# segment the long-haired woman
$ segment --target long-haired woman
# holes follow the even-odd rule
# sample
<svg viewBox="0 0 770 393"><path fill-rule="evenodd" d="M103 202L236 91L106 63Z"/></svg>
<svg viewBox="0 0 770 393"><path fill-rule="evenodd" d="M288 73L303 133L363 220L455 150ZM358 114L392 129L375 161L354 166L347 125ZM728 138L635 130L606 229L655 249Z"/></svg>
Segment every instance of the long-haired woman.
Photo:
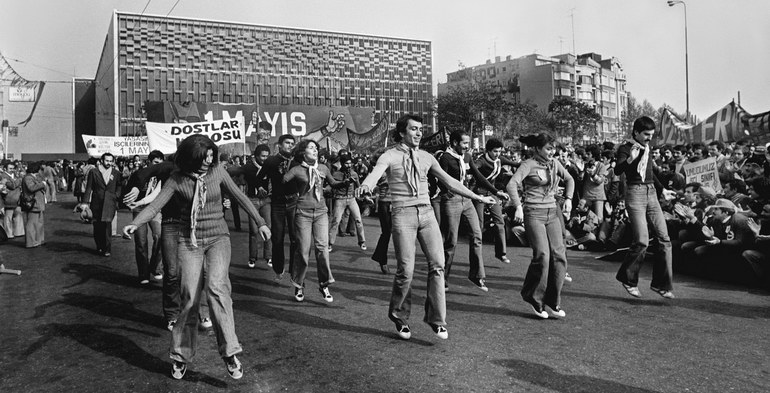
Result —
<svg viewBox="0 0 770 393"><path fill-rule="evenodd" d="M231 256L231 246L228 228L224 218L222 203L222 189L229 193L257 224L260 233L264 239L270 238L270 231L264 220L224 169L218 165L218 148L209 137L201 135L192 135L181 142L177 150L175 161L179 170L171 175L154 201L135 217L132 223L123 228L126 237L156 216L164 205L173 199L181 211L181 222L178 242L177 261L180 271L181 312L173 329L170 356L173 361L172 378L181 379L194 355L198 329L198 306L202 291L206 291L219 352L231 377L238 379L242 377L242 367L235 355L242 351L235 332L231 294L231 285L228 274Z"/></svg>
<svg viewBox="0 0 770 393"><path fill-rule="evenodd" d="M299 302L304 301L304 282L308 267L311 248L315 250L317 273L319 284L319 289L325 301L332 302L333 298L328 287L334 280L330 269L328 248L329 226L328 210L323 194L324 185L328 184L334 188L349 186L349 183L335 180L326 166L318 162L319 145L315 140L306 139L299 142L294 149L294 160L299 163L284 174L283 182L287 184L293 183L291 188L297 190L299 194L296 205L295 222L295 229L297 241L296 255L293 261L294 265L291 270L291 281L295 288L295 300Z"/></svg>
<svg viewBox="0 0 770 393"><path fill-rule="evenodd" d="M534 155L522 163L506 187L515 207L514 221L518 223L523 222L533 255L521 292L522 298L530 305L537 316L546 319L549 315L560 318L567 314L560 308L560 294L566 271L566 251L563 234L563 223L559 216L562 210L557 207L556 197L559 176L565 180L565 199L563 211L571 211L571 200L574 190L574 180L564 167L553 157L555 140L550 135L542 133L520 137L520 142L532 148ZM523 186L523 201L517 190Z"/></svg>

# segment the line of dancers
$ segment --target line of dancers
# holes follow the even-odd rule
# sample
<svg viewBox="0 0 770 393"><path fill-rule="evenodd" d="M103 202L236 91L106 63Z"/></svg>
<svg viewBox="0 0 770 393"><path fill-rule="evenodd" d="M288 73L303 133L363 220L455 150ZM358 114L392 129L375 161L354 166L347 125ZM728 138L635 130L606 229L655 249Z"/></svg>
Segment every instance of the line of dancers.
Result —
<svg viewBox="0 0 770 393"><path fill-rule="evenodd" d="M228 170L218 163L218 148L207 136L192 135L181 142L172 161L147 167L143 179L163 186L128 192L126 203L144 205L122 232L129 237L147 223L161 216L161 242L164 259L163 306L173 336L170 351L173 378L182 379L195 353L201 300L205 296L221 356L231 377L237 379L243 376L243 367L236 355L243 351L235 332L230 282L228 272L232 255L229 232L223 209L229 199L246 211L250 219L249 266L255 265L258 243L271 241L272 255L271 265L278 281L289 274L296 301L303 301L311 251L315 254L320 296L327 302L334 302L329 286L335 282L329 260L329 215L323 188L350 189L352 180L335 178L326 165L319 163L319 144L307 138L296 144L293 136L283 134L278 141L279 153L270 157L265 147L256 148L250 164ZM491 207L497 227L495 257L508 264L500 201L510 200L514 207L514 221L524 225L533 254L520 294L538 318L566 317L560 301L567 263L564 241L562 211L570 211L575 181L553 156L556 141L547 134L523 136L520 141L533 149L533 157L523 161L504 190L499 190L492 184L501 171L500 145L490 145L479 168L471 160L468 135L453 132L448 149L439 159L419 148L423 133L422 118L408 114L399 119L391 136L396 145L382 153L370 173L354 190L355 198L370 194L378 184L387 186L385 199L389 230L394 242L396 266L388 314L400 339L410 339L411 289L418 242L429 264L424 319L439 339L448 339L446 300L447 280L456 248L460 216L465 216L471 225L470 269L468 279L481 290L487 291L481 248L481 221L485 207ZM634 192L627 196L640 214L631 213L637 240L617 277L631 296L637 296L638 271L647 247L647 218L661 209L650 193L653 177L647 171L649 137L654 129L644 118L634 123L634 141L620 147L627 152L616 171L625 171ZM663 297L672 298L670 248L665 252L665 225L655 233L662 248L662 262L655 264L652 288ZM430 177L437 179L441 213L433 211ZM380 236L386 246L378 245L372 258L385 266L388 236ZM566 201L560 207L555 197L560 180L566 185ZM244 194L230 176L244 175L248 188ZM468 173L477 180L474 191L463 185ZM290 252L285 264L284 237L289 234Z"/></svg>

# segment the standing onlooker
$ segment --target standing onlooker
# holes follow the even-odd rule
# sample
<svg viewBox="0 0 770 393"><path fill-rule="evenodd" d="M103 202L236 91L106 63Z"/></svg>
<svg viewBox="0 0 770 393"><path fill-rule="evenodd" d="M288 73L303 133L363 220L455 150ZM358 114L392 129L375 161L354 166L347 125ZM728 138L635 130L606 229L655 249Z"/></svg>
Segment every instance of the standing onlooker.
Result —
<svg viewBox="0 0 770 393"><path fill-rule="evenodd" d="M118 207L118 197L121 193L121 173L113 167L115 160L111 153L103 153L97 167L88 173L83 203L91 209L93 216L94 238L98 254L107 257L111 256L111 229Z"/></svg>
<svg viewBox="0 0 770 393"><path fill-rule="evenodd" d="M516 163L500 156L503 148L503 143L498 139L492 138L486 141L485 152L475 163L480 173L491 183L496 186L498 177L503 173L503 166L508 165L513 167ZM495 243L495 257L506 263L510 263L510 259L507 256L507 250L505 226L503 215L502 203L498 203L488 206L482 203L474 203L482 232L484 231L484 210L489 210L492 222L495 228L494 245ZM488 190L483 189L478 182L473 190L480 195L485 195L496 197ZM505 194L506 199L509 196Z"/></svg>
<svg viewBox="0 0 770 393"><path fill-rule="evenodd" d="M0 172L0 182L4 183L5 193L2 195L4 204L4 213L3 226L9 239L20 236L25 236L23 215L19 204L19 200L21 193L21 184L22 180L18 173L15 162L7 161Z"/></svg>
<svg viewBox="0 0 770 393"><path fill-rule="evenodd" d="M26 243L26 248L30 248L37 247L45 243L44 226L45 196L47 185L42 178L41 164L37 162L30 162L27 167L27 172L22 181L22 198L26 196L34 196L35 203L29 210L23 209L23 214L25 227Z"/></svg>
<svg viewBox="0 0 770 393"><path fill-rule="evenodd" d="M329 229L329 252L336 241L338 228L343 217L343 213L346 209L350 209L350 214L355 222L358 245L362 250L366 250L364 228L360 210L353 191L359 186L360 182L357 172L353 170L353 162L351 156L347 155L340 158L341 168L332 175L336 181L346 183L347 187L336 188L333 192L334 199L333 208L333 217L331 225ZM341 225L347 226L347 219Z"/></svg>
<svg viewBox="0 0 770 393"><path fill-rule="evenodd" d="M57 202L57 197L56 172L53 163L49 162L44 162L41 164L42 168L42 179L46 182L47 188L45 195L46 202Z"/></svg>

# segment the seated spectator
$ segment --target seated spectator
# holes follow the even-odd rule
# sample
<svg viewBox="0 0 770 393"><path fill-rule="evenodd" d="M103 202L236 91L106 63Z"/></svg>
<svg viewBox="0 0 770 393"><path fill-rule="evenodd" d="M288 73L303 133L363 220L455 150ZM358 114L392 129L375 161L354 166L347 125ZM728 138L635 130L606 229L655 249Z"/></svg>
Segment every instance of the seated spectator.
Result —
<svg viewBox="0 0 770 393"><path fill-rule="evenodd" d="M711 278L725 279L731 281L744 283L754 276L747 261L742 257L743 251L754 245L755 237L754 233L749 226L748 217L738 212L737 206L730 201L722 198L717 200L715 204L707 208L707 213L711 215L703 229L703 233L706 239L695 247L688 260L692 262L695 272Z"/></svg>
<svg viewBox="0 0 770 393"><path fill-rule="evenodd" d="M729 199L731 201L742 210L747 210L751 199L746 193L746 183L741 179L732 178L722 184L723 190L723 195L725 199Z"/></svg>
<svg viewBox="0 0 770 393"><path fill-rule="evenodd" d="M627 228L628 222L628 215L624 200L619 200L612 212L601 224L597 238L599 242L603 244L604 248L608 250L615 250L619 248L629 246L631 241L630 232Z"/></svg>
<svg viewBox="0 0 770 393"><path fill-rule="evenodd" d="M577 246L582 250L579 246L584 245L589 242L595 242L597 238L595 234L599 224L599 218L590 208L590 206L585 199L580 199L576 207L572 216L566 224L566 246Z"/></svg>
<svg viewBox="0 0 770 393"><path fill-rule="evenodd" d="M767 225L767 221L762 225L754 220L749 218L748 224L755 236L755 243L749 250L745 250L741 255L748 263L760 285L770 289L770 235L761 233L766 233L770 231L770 227Z"/></svg>

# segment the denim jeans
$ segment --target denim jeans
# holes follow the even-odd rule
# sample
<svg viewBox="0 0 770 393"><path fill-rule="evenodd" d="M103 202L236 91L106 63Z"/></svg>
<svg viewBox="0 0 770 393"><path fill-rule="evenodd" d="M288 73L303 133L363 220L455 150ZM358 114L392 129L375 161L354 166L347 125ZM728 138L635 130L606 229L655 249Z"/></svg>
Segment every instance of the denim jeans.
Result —
<svg viewBox="0 0 770 393"><path fill-rule="evenodd" d="M180 278L179 261L177 257L178 240L181 234L181 225L179 220L169 219L162 220L160 242L164 261L163 265L162 298L162 305L164 317L168 321L177 320L181 309L180 288ZM201 295L199 314L201 319L210 318L208 304L205 295Z"/></svg>
<svg viewBox="0 0 770 393"><path fill-rule="evenodd" d="M653 236L656 241L655 256L651 286L664 290L672 290L672 251L671 242L667 230L665 219L662 212L654 185L650 184L632 184L627 186L625 198L633 240L628 253L616 276L617 280L627 285L638 286L638 276L648 248L650 235L648 229L648 223L653 232Z"/></svg>
<svg viewBox="0 0 770 393"><path fill-rule="evenodd" d="M561 210L555 207L551 208L533 208L524 206L524 228L533 252L533 256L525 277L521 292L522 298L527 302L541 308L545 305L555 307L560 305L560 296L566 271L566 251L563 234L563 224L559 217Z"/></svg>
<svg viewBox="0 0 770 393"><path fill-rule="evenodd" d="M161 244L160 240L161 234L161 214L159 213L149 222L137 228L134 234L135 256L138 272L138 276L140 280L149 279L151 274L155 273L159 264L162 259ZM152 247L151 256L149 255L148 244L148 227L152 234L152 239L153 243ZM143 210L143 206L133 210L133 217L136 218L139 213Z"/></svg>
<svg viewBox="0 0 770 393"><path fill-rule="evenodd" d="M363 224L359 206L355 198L350 197L348 198L340 198L334 199L333 208L333 218L331 226L329 229L329 236L330 244L334 245L336 241L337 233L345 209L348 208L352 217L355 222L358 242L360 244L365 242L365 237ZM347 227L347 219L341 224Z"/></svg>
<svg viewBox="0 0 770 393"><path fill-rule="evenodd" d="M235 332L231 294L231 285L228 274L231 255L230 235L218 235L213 237L197 239L197 247L193 246L189 237L183 236L178 237L177 257L180 262L180 291L182 308L177 323L172 332L172 345L169 356L174 360L189 363L195 354L198 330L198 306L202 291L207 295L219 353L221 357L231 356L242 351Z"/></svg>
<svg viewBox="0 0 770 393"><path fill-rule="evenodd" d="M483 235L484 221L484 211L488 208L491 214L492 221L495 226L495 242L494 240L495 248L495 258L501 258L506 255L507 251L505 223L503 217L502 206L499 202L493 205L489 205L479 202L474 202L481 230Z"/></svg>
<svg viewBox="0 0 770 393"><path fill-rule="evenodd" d="M391 214L393 229L393 236L397 265L389 307L389 319L406 324L409 318L411 310L411 284L413 277L415 261L416 245L415 238L419 241L422 250L428 262L428 274L424 321L430 324L446 326L446 304L444 282L444 264L441 233L432 208L428 204L408 207L392 207Z"/></svg>
<svg viewBox="0 0 770 393"><path fill-rule="evenodd" d="M456 195L450 197L442 196L441 203L441 232L444 236L444 243L443 241L445 263L446 277L449 277L458 239L458 235L461 218L463 215L467 220L471 229L469 244L469 263L470 267L468 275L469 279L485 279L485 272L482 254L482 245L481 230L476 210L471 199Z"/></svg>
<svg viewBox="0 0 770 393"><path fill-rule="evenodd" d="M273 203L271 207L271 230L272 234L271 239L272 243L273 263L273 269L276 274L280 274L284 273L286 262L285 264L284 237L288 233L290 241L289 261L288 265L290 274L292 270L294 255L297 245L295 226L295 215L296 203L286 204L279 204Z"/></svg>
<svg viewBox="0 0 770 393"><path fill-rule="evenodd" d="M263 250L263 257L266 261L272 258L272 241L263 241L258 231L258 228L253 220L249 219L249 259L257 259L258 253L258 246L261 242ZM264 218L268 227L271 227L271 203L270 198L251 198L251 201L259 212L260 216Z"/></svg>
<svg viewBox="0 0 770 393"><path fill-rule="evenodd" d="M392 231L391 207L391 203L386 201L378 201L378 214L381 227L381 234L379 238L374 252L371 258L381 265L387 265L387 253Z"/></svg>
<svg viewBox="0 0 770 393"><path fill-rule="evenodd" d="M311 249L315 251L316 263L319 286L325 287L334 282L329 263L328 240L328 210L325 206L319 209L296 209L295 218L295 227L297 240L296 255L293 261L294 264L291 275L293 285L299 288L304 288L304 281L308 268Z"/></svg>

